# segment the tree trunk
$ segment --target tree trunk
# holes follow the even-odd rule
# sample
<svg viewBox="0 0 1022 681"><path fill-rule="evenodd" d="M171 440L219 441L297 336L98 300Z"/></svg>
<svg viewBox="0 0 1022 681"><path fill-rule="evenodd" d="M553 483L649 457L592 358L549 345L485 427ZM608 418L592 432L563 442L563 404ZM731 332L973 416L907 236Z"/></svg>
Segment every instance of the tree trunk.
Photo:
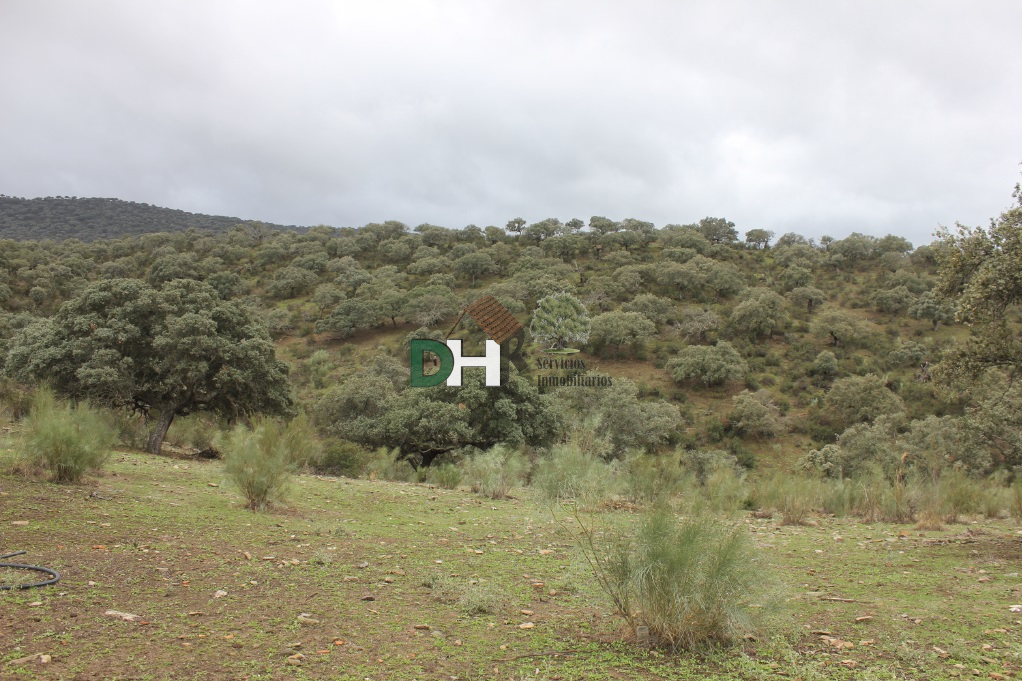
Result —
<svg viewBox="0 0 1022 681"><path fill-rule="evenodd" d="M155 428L150 436L148 444L148 449L150 453L158 455L162 454L162 445L171 424L176 414L176 410L171 407L161 412L160 417Z"/></svg>

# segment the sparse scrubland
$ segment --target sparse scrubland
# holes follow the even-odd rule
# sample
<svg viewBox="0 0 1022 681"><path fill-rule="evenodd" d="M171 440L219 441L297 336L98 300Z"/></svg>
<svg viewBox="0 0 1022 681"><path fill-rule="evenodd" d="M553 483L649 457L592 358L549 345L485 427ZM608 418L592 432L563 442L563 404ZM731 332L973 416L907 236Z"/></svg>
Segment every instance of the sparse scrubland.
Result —
<svg viewBox="0 0 1022 681"><path fill-rule="evenodd" d="M250 223L224 233L154 233L102 241L0 241L0 551L23 549L66 575L56 590L0 593L0 672L31 678L168 678L167 662L197 678L747 678L949 678L973 674L1004 679L1021 673L1017 614L1008 609L1022 598L1016 523L1022 515L1022 391L1018 384L1022 204L982 229L961 228L917 249L898 236L809 239L750 230L744 243L724 218L657 228L639 220L545 221L456 230L391 222L341 230L274 231ZM527 344L522 361L504 362L500 387L486 387L480 370L466 370L462 386L409 387L410 339L443 338L467 303L491 294L527 328L540 301L542 343ZM480 355L485 332L467 315L453 334ZM570 386L552 388L539 377L577 375ZM105 610L138 613L137 621L115 621ZM573 349L570 363L539 362Z"/></svg>

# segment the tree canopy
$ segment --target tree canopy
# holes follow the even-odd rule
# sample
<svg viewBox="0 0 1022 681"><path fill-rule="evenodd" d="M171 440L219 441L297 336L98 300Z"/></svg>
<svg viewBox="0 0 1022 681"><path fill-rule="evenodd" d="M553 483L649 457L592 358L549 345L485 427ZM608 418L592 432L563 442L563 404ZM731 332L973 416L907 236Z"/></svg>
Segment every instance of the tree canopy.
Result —
<svg viewBox="0 0 1022 681"><path fill-rule="evenodd" d="M241 304L223 300L211 286L191 280L174 280L158 291L140 280L116 279L94 283L64 304L52 318L39 321L22 330L11 343L4 369L15 378L32 381L49 381L56 391L73 399L83 399L160 416L149 442L149 450L159 454L168 427L176 416L205 410L232 419L258 413L287 415L293 413L294 403L287 380L287 366L276 359L274 346L263 326Z"/></svg>

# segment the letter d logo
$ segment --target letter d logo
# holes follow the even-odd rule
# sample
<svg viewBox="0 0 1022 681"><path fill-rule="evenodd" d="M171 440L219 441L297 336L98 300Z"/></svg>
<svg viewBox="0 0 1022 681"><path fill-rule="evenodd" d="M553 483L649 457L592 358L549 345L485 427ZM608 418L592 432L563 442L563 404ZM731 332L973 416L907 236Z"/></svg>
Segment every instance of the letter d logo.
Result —
<svg viewBox="0 0 1022 681"><path fill-rule="evenodd" d="M413 387L429 387L443 384L454 370L454 356L450 348L443 342L427 339L413 339L410 343L410 365L411 371L409 384ZM436 373L428 376L424 374L423 360L426 350L435 354L440 358L440 368Z"/></svg>

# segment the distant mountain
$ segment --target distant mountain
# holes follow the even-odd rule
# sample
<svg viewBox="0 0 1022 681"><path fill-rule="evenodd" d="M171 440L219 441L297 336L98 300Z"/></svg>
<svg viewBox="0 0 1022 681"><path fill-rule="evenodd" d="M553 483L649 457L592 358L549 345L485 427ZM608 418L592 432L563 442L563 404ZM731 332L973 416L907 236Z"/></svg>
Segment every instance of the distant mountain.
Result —
<svg viewBox="0 0 1022 681"><path fill-rule="evenodd" d="M83 241L149 233L184 231L191 227L222 233L239 224L251 225L259 222L232 217L207 215L110 198L47 197L29 199L0 195L0 239L31 240L76 238ZM294 226L260 223L271 229L300 229Z"/></svg>

